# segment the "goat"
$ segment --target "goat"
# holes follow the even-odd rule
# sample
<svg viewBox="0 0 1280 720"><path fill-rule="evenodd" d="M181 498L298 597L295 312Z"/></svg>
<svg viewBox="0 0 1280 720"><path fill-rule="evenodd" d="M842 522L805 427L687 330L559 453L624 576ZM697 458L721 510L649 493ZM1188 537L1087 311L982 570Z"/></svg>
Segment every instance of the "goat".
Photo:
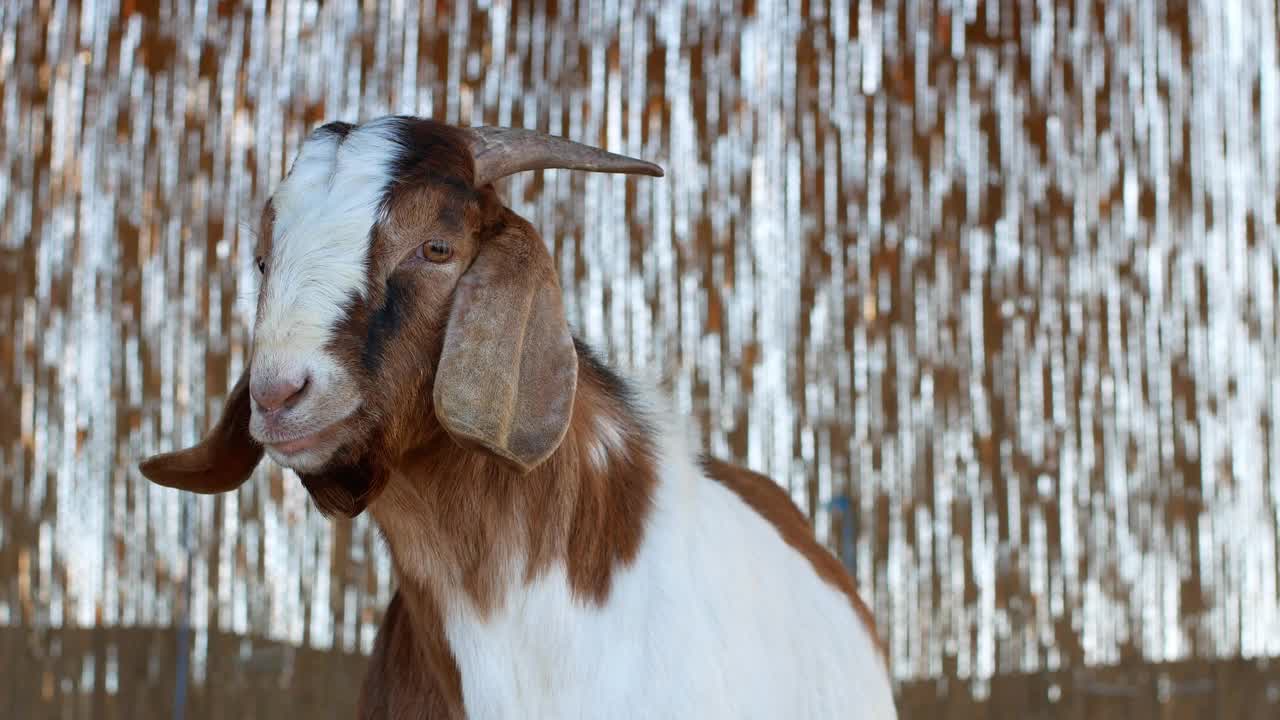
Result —
<svg viewBox="0 0 1280 720"><path fill-rule="evenodd" d="M537 231L500 201L492 182L522 170L557 168L662 176L657 165L526 130L454 127L425 119L388 116L358 125L331 122L311 133L262 215L257 265L262 274L251 356L213 429L197 446L144 460L140 471L160 485L203 493L231 491L246 481L264 454L297 473L319 510L331 516L371 512L392 554L398 588L383 620L360 698L360 718L896 717L886 663L868 613L839 562L816 542L805 518L780 487L765 477L697 453L683 425L656 397L619 377L570 334L551 256Z"/></svg>

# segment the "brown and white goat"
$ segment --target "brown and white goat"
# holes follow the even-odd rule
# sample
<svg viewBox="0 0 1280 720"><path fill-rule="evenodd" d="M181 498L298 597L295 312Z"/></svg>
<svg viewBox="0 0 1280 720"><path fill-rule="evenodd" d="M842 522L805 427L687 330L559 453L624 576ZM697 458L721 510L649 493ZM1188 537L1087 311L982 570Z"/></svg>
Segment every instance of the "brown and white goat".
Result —
<svg viewBox="0 0 1280 720"><path fill-rule="evenodd" d="M890 682L868 613L839 563L816 542L803 515L770 479L697 454L682 423L600 363L569 334L552 259L537 232L499 200L492 181L518 171L552 167L661 176L655 165L523 130L458 128L423 119L388 117L357 125L331 122L313 133L262 215L259 269L263 272L251 359L212 432L197 446L144 461L142 473L159 484L202 493L229 491L246 481L264 453L297 472L321 511L354 516L368 508L384 534L393 558L399 588L383 622L361 696L361 718L895 717Z"/></svg>

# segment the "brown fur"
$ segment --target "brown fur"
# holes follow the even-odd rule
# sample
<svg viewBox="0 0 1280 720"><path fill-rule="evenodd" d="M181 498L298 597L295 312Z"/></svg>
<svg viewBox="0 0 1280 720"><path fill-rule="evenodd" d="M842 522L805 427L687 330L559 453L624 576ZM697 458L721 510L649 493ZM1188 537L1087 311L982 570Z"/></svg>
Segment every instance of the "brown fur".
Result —
<svg viewBox="0 0 1280 720"><path fill-rule="evenodd" d="M466 600L483 613L499 605L502 575L515 562L526 581L535 579L555 560L564 560L573 591L583 599L603 603L607 598L613 570L630 562L639 548L656 478L652 442L643 422L611 401L593 364L583 363L572 420L562 443L547 461L524 476L493 457L460 446L437 426L425 441L401 458L382 496L370 508L385 531L402 576L426 568L436 592L461 589ZM594 427L605 420L620 429L621 447L606 449L607 461L601 468L592 457L592 448L601 441Z"/></svg>
<svg viewBox="0 0 1280 720"><path fill-rule="evenodd" d="M773 525L785 542L806 558L813 566L818 575L845 594L885 660L887 661L885 649L876 631L874 617L857 592L852 579L836 557L816 541L810 524L781 486L766 476L705 455L702 460L703 472L735 493L757 513Z"/></svg>
<svg viewBox="0 0 1280 720"><path fill-rule="evenodd" d="M503 603L504 574L514 565L528 583L557 562L564 562L573 592L585 601L603 604L607 599L614 572L627 566L638 553L656 479L650 435L643 422L613 395L611 375L588 358L578 363L580 374L572 422L563 442L549 460L525 476L489 455L462 448L438 428L423 446L404 455L383 494L369 507L388 539L401 588L381 627L361 699L361 718L461 717L463 713L460 674L444 635L441 612L455 603L466 603L483 614ZM606 451L607 462L601 467L592 457L592 444L602 442L594 427L606 419L621 430L622 445Z"/></svg>
<svg viewBox="0 0 1280 720"><path fill-rule="evenodd" d="M465 718L460 675L447 644L439 610L428 595L415 598L416 602L408 603L402 590L394 596L384 616L361 690L357 714L358 720L452 720Z"/></svg>

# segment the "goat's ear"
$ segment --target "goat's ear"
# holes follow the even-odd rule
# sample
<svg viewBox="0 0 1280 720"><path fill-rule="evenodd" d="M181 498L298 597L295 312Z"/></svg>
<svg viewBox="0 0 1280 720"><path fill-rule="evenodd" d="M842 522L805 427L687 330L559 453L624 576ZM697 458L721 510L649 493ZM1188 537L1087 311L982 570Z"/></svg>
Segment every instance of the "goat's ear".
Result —
<svg viewBox="0 0 1280 720"><path fill-rule="evenodd" d="M149 480L160 485L198 493L217 493L234 490L244 483L262 458L264 448L249 435L249 426L251 411L249 392L249 370L247 367L230 393L221 417L206 437L199 443L188 449L154 456L140 463L140 470Z"/></svg>
<svg viewBox="0 0 1280 720"><path fill-rule="evenodd" d="M564 313L560 289L549 253L530 224L507 209L501 231L481 240L478 256L458 282L435 379L433 397L436 415L447 432L462 446L483 448L522 474L527 473L550 456L563 439L571 417L577 378L577 356Z"/></svg>

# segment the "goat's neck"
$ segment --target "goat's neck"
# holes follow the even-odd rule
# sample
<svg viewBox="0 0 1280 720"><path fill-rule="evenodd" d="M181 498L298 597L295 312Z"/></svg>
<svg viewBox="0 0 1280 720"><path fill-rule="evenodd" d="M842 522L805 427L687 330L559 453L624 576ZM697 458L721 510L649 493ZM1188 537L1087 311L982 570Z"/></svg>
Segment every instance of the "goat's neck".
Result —
<svg viewBox="0 0 1280 720"><path fill-rule="evenodd" d="M638 549L655 482L652 434L628 400L625 386L586 357L581 363L571 426L556 453L528 475L520 476L486 455L458 447L441 431L434 431L419 448L404 455L382 495L369 507L389 543L402 591L430 593L444 612L463 602L482 616L507 601L507 595L561 563L575 597L600 604L608 597L613 570L630 562Z"/></svg>

